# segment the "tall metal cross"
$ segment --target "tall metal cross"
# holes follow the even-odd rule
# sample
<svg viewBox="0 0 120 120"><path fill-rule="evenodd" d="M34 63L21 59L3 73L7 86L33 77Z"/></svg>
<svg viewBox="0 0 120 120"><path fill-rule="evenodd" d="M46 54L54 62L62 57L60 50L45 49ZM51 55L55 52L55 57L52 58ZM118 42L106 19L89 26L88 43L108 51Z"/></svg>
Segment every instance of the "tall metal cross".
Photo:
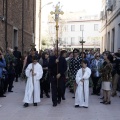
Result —
<svg viewBox="0 0 120 120"><path fill-rule="evenodd" d="M83 46L85 42L83 39L83 29L82 32L82 40L78 42L80 42L82 46L82 53L83 55ZM82 55L82 60L84 59Z"/></svg>
<svg viewBox="0 0 120 120"><path fill-rule="evenodd" d="M56 27L55 25L56 29L56 43L57 55L57 59L58 57L58 34L59 24L58 26L59 17L60 13L62 16L64 13L64 12L60 10L60 5L57 4L55 8L55 12L51 11L50 14L53 15L54 13L55 17ZM57 64L57 75L58 73L58 62ZM57 80L57 88L58 86L58 78Z"/></svg>
<svg viewBox="0 0 120 120"><path fill-rule="evenodd" d="M82 55L81 53L82 57L82 62L84 60L83 55L83 46L85 42L83 39L83 29L82 32L82 40L78 42L80 42L82 46ZM83 83L83 91L84 103L85 101L85 97L84 84L84 80ZM84 76L84 70L82 68L82 73Z"/></svg>
<svg viewBox="0 0 120 120"><path fill-rule="evenodd" d="M55 25L56 29L56 44L57 54L57 58L58 56L58 34L59 24L58 26L59 17L60 13L62 16L64 13L64 12L60 10L60 6L56 5L55 10L55 12L51 11L50 13L51 15L55 14L55 18L56 26Z"/></svg>

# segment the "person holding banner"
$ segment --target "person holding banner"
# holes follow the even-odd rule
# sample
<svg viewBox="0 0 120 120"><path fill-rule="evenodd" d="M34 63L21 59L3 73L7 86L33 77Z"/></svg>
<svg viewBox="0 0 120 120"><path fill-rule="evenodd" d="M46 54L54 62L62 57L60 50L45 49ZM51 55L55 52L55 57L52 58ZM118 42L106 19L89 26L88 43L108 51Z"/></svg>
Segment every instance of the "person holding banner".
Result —
<svg viewBox="0 0 120 120"><path fill-rule="evenodd" d="M25 103L24 106L24 107L28 107L29 105L29 103L33 103L35 107L36 105L37 107L37 103L40 102L40 79L41 79L43 74L43 70L41 66L37 61L38 58L35 56L32 58L32 63L30 63L26 69L25 74L26 72L27 80L25 92L25 94L23 102Z"/></svg>
<svg viewBox="0 0 120 120"><path fill-rule="evenodd" d="M75 95L75 106L76 108L80 106L81 107L88 108L89 94L89 80L91 73L91 72L90 68L87 67L87 63L89 63L85 60L83 60L82 63L82 68L78 70L77 74L76 75L76 79L77 87Z"/></svg>

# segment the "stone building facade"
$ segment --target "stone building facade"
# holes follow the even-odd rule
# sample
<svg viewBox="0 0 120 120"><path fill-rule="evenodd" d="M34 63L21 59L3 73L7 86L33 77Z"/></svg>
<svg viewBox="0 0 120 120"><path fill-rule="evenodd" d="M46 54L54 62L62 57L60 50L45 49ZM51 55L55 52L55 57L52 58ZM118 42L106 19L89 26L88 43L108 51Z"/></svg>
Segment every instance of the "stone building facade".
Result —
<svg viewBox="0 0 120 120"><path fill-rule="evenodd" d="M117 52L118 48L120 48L120 0L102 0L102 5L101 20L101 29L102 45L103 46L102 49L103 51L107 50L113 52Z"/></svg>
<svg viewBox="0 0 120 120"><path fill-rule="evenodd" d="M99 33L101 26L101 22L99 18L99 15L87 15L89 14L85 11L81 11L83 12L66 13L63 14L65 15L60 16L59 27L59 47L65 49L71 49L71 50L75 48L81 49L82 47L81 43L79 42L83 39L85 41L84 45L84 49L101 49L101 40L100 31ZM49 16L48 29L51 40L51 41L55 42L52 44L55 44L56 36L56 32L55 23L51 17L52 16Z"/></svg>
<svg viewBox="0 0 120 120"><path fill-rule="evenodd" d="M23 52L29 49L30 49L30 44L35 43L36 37L35 33L36 31L36 4L38 0L12 0L14 1L8 0L0 0L0 46L2 46L5 51L7 47L15 48L13 47L18 46L19 50ZM38 8L37 10L39 10Z"/></svg>

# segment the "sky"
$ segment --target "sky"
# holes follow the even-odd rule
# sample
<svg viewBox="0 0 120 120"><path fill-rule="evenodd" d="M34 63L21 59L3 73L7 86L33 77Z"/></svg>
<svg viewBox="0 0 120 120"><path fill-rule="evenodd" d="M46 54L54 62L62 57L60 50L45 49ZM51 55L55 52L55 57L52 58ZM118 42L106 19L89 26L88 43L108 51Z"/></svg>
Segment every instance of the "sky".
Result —
<svg viewBox="0 0 120 120"><path fill-rule="evenodd" d="M44 7L42 9L42 20L46 19L46 18L50 13L50 11L53 11L53 5L55 6L59 1L60 3L60 4L62 7L62 11L67 12L65 11L70 12L72 12L84 10L88 11L89 14L100 14L101 5L101 1L103 0L42 0L42 7L43 5ZM54 2L52 4L48 5L44 6L44 5L50 2Z"/></svg>
<svg viewBox="0 0 120 120"><path fill-rule="evenodd" d="M48 14L49 16L50 14L51 13L49 12L54 11L54 7L52 6L54 6L59 2L60 2L60 6L62 6L62 8L61 8L64 13L67 12L74 12L78 11L77 12L82 10L86 10L89 15L94 15L99 14L100 16L101 6L102 0L43 0L41 1L42 3L41 7L42 6L41 12L42 12L41 16L42 22L42 33L44 32L47 27ZM48 3L52 2L53 2L53 3L49 5L45 5Z"/></svg>

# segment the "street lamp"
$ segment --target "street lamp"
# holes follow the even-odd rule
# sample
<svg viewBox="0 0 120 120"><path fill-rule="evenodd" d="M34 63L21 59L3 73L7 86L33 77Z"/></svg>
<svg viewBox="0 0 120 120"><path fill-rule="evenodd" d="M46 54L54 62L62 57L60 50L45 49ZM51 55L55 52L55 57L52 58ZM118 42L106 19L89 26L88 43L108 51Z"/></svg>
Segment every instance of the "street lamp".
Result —
<svg viewBox="0 0 120 120"><path fill-rule="evenodd" d="M41 11L43 8L44 7L53 3L54 2L50 2L46 4L41 7L41 2L42 4L41 0L40 1L40 6L39 19L39 49L41 50L42 43L41 36Z"/></svg>
<svg viewBox="0 0 120 120"><path fill-rule="evenodd" d="M54 2L50 2L41 7L41 10L44 6L52 4Z"/></svg>

